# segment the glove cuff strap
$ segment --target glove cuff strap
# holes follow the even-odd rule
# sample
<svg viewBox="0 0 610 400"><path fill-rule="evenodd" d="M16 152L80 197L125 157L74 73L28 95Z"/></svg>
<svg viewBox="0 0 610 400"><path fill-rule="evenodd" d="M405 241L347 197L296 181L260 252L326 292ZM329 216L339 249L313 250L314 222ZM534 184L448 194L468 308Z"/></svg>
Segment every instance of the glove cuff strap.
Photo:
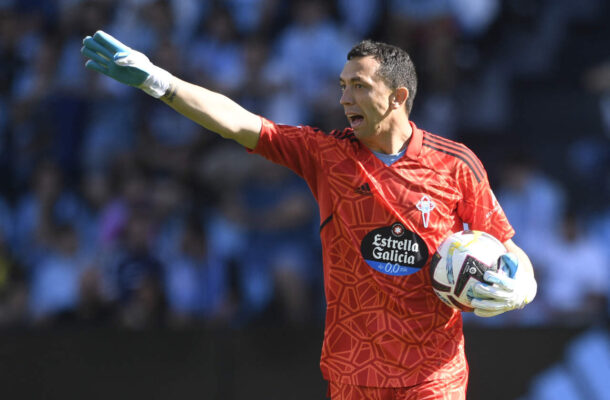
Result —
<svg viewBox="0 0 610 400"><path fill-rule="evenodd" d="M169 88L172 77L170 73L163 69L155 66L148 76L140 86L142 90L153 97L157 98L157 99L163 96Z"/></svg>

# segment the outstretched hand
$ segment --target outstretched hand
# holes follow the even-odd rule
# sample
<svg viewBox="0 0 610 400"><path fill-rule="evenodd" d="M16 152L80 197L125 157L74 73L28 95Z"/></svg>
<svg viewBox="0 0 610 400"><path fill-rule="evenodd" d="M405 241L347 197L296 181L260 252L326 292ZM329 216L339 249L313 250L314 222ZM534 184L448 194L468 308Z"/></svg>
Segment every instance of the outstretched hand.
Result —
<svg viewBox="0 0 610 400"><path fill-rule="evenodd" d="M147 56L127 46L110 35L102 31L97 31L94 35L85 37L81 52L88 60L84 66L88 69L102 73L122 83L139 88L154 97L159 98L167 91L172 75L151 63Z"/></svg>

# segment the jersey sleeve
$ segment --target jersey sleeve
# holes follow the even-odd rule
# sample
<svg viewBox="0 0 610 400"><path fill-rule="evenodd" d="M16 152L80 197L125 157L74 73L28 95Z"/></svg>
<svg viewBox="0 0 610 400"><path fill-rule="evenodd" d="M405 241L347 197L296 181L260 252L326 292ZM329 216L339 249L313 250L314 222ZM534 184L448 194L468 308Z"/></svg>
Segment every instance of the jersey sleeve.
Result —
<svg viewBox="0 0 610 400"><path fill-rule="evenodd" d="M316 196L316 183L317 177L320 172L319 143L324 133L317 129L307 126L294 126L277 124L262 117L262 126L259 139L256 148L248 151L260 155L269 160L277 164L287 167L306 180Z"/></svg>
<svg viewBox="0 0 610 400"><path fill-rule="evenodd" d="M502 242L508 240L514 236L514 230L497 200L490 186L487 175L481 163L472 152L470 155L475 161L469 165L462 165L458 166L457 177L462 194L462 198L458 204L457 212L463 222L467 223L471 229L483 231L492 235Z"/></svg>

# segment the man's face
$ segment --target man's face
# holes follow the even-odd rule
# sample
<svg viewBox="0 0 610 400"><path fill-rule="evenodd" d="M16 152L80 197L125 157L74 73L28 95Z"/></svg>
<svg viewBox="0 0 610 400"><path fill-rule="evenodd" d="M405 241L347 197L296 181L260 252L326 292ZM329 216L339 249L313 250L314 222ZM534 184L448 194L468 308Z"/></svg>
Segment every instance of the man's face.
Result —
<svg viewBox="0 0 610 400"><path fill-rule="evenodd" d="M371 137L387 129L388 122L386 118L392 110L390 106L394 92L376 73L380 64L372 56L354 58L347 61L340 76L340 84L342 91L340 102L357 138Z"/></svg>

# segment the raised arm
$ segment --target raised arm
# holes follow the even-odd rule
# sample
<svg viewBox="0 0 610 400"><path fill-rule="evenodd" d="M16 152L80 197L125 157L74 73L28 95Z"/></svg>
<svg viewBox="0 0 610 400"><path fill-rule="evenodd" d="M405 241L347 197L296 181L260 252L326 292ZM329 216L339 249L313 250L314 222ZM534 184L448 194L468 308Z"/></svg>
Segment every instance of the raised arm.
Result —
<svg viewBox="0 0 610 400"><path fill-rule="evenodd" d="M160 99L178 112L202 126L226 138L231 139L250 149L254 149L258 141L262 123L260 117L248 111L229 98L221 94L187 82L175 77L172 77L167 91Z"/></svg>
<svg viewBox="0 0 610 400"><path fill-rule="evenodd" d="M150 95L163 101L179 113L208 129L226 138L231 139L250 149L256 147L260 133L262 121L260 117L248 111L227 97L223 95L189 83L173 76L168 72L152 64L144 54L130 48L103 31L98 31L92 36L87 36L83 41L82 54L89 59L85 65L89 69L102 73L118 81L141 89Z"/></svg>

